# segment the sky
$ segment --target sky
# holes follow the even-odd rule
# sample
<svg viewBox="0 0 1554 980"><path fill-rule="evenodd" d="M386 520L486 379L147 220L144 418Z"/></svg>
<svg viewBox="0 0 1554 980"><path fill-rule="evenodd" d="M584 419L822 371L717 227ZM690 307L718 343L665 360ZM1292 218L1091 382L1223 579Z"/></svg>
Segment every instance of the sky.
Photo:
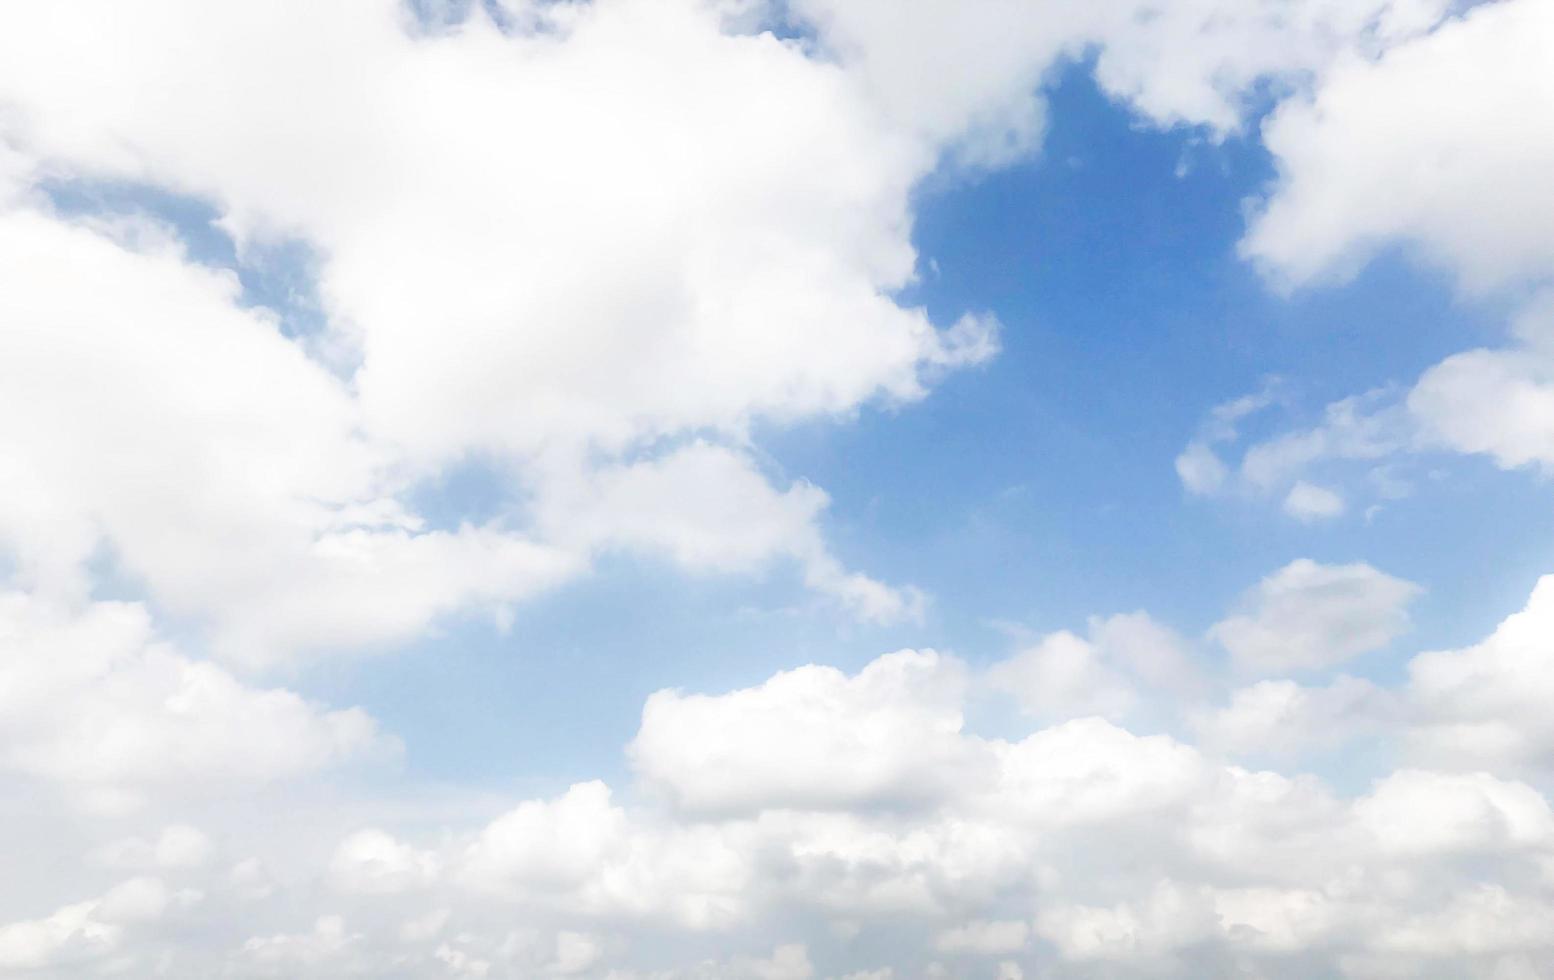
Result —
<svg viewBox="0 0 1554 980"><path fill-rule="evenodd" d="M585 978L648 980L1535 978L1554 974L1554 511L1554 8L1544 0L1116 0L470 0L230 3L70 0L0 14L0 977Z"/></svg>

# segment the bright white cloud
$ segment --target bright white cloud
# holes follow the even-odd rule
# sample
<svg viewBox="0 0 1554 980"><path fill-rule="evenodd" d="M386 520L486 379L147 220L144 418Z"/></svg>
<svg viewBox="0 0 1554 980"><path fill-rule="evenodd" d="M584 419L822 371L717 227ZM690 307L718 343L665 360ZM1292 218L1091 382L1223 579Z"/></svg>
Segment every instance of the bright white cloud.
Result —
<svg viewBox="0 0 1554 980"><path fill-rule="evenodd" d="M211 663L191 660L154 635L146 611L140 605L101 602L77 611L11 592L0 600L0 769L60 783L83 794L84 802L111 807L141 803L151 793L201 792L215 785L234 790L392 749L369 716L358 709L328 711L287 690L253 688ZM194 834L171 827L148 851L153 863L164 866L193 862L202 850Z"/></svg>
<svg viewBox="0 0 1554 980"><path fill-rule="evenodd" d="M919 617L924 599L915 589L895 589L859 573L849 573L829 551L818 528L818 518L829 502L824 491L802 481L781 492L774 488L744 453L699 441L662 456L635 463L593 469L573 468L546 478L539 506L539 524L546 536L583 552L612 547L667 554L688 569L749 572L781 557L797 563L808 586L835 599L865 621L888 622Z"/></svg>
<svg viewBox="0 0 1554 980"><path fill-rule="evenodd" d="M1422 591L1417 585L1385 574L1365 564L1324 565L1302 558L1269 575L1244 600L1244 611L1215 624L1209 635L1226 648L1239 667L1249 671L1271 673L1315 669L1335 665L1385 646L1409 628L1407 605Z"/></svg>
<svg viewBox="0 0 1554 980"><path fill-rule="evenodd" d="M340 842L330 860L328 870L331 885L342 891L361 894L394 894L414 889L433 879L439 872L438 859L432 854L419 852L382 831L368 828L357 832Z"/></svg>
<svg viewBox="0 0 1554 980"><path fill-rule="evenodd" d="M635 770L650 784L687 809L719 811L788 805L818 808L929 802L949 794L980 760L980 754L960 736L966 671L957 661L931 652L904 651L879 659L852 678L831 667L807 666L777 675L760 686L714 698L668 691L652 695L644 709L641 728L629 749ZM716 730L722 734L715 740L700 739L695 733Z"/></svg>
<svg viewBox="0 0 1554 980"><path fill-rule="evenodd" d="M846 74L766 35L727 33L715 11L697 4L631 0L530 11L533 31L504 34L479 12L448 31L417 31L391 0L347 8L259 4L222 12L171 0L123 16L82 3L45 18L9 12L0 52L0 105L21 178L134 181L209 200L244 254L292 238L312 249L326 335L303 346L284 339L268 312L245 307L234 276L193 265L146 222L121 223L111 234L54 218L18 196L0 218L7 338L6 418L49 420L0 430L7 458L4 539L36 581L80 587L81 567L100 542L170 610L212 623L219 652L261 663L312 650L398 643L445 615L503 606L578 573L586 558L519 535L504 524L435 531L398 502L414 481L474 453L495 454L522 485L554 498L552 458L596 460L693 432L739 441L752 422L849 413L868 401L921 398L932 375L989 358L996 349L996 322L970 315L941 330L891 297L914 276L908 192L933 163L930 148L884 123ZM712 555L699 546L727 528L695 521L744 514L739 497L646 536L682 561L747 566L775 556L797 557L807 583L869 620L912 616L919 599L842 567L803 518L821 497L758 486L756 507L785 508L783 542L757 533ZM692 460L649 458L566 479L604 485L578 527L547 528L569 542L619 530L627 546L644 542L621 474L684 478ZM348 384L308 357L322 349L354 352ZM100 74L57 76L47 46Z"/></svg>
<svg viewBox="0 0 1554 980"><path fill-rule="evenodd" d="M1037 644L989 668L985 679L994 687L1013 695L1026 713L1052 722L1096 714L1117 721L1136 713L1142 704L1197 693L1202 681L1180 638L1142 612L1090 620L1087 639L1063 630L1045 637Z"/></svg>
<svg viewBox="0 0 1554 980"><path fill-rule="evenodd" d="M1192 718L1193 728L1205 744L1231 756L1286 757L1335 748L1357 737L1381 732L1396 724L1401 708L1392 694L1363 679L1341 676L1322 688L1309 688L1288 680L1263 681L1234 691L1225 707L1197 711Z"/></svg>
<svg viewBox="0 0 1554 980"><path fill-rule="evenodd" d="M161 917L169 902L167 887L159 880L154 878L132 878L118 884L97 898L63 907L45 918L0 924L0 970L19 975L36 975L38 971L73 970L87 969L113 952L136 927Z"/></svg>
<svg viewBox="0 0 1554 980"><path fill-rule="evenodd" d="M1554 40L1554 14L1543 0L1505 0L1477 5L1461 19L1391 49L1376 60L1349 59L1327 72L1311 98L1286 101L1264 126L1263 138L1281 170L1279 182L1244 243L1244 253L1266 264L1281 279L1297 284L1325 274L1348 274L1381 246L1400 240L1459 274L1470 289L1554 276L1554 191L1542 176L1554 168L1554 78L1547 70L1547 53Z"/></svg>
<svg viewBox="0 0 1554 980"><path fill-rule="evenodd" d="M88 563L104 544L126 574L142 581L166 608L212 625L217 651L251 663L283 659L299 649L336 649L409 638L438 616L471 606L495 607L573 574L576 558L489 527L430 532L386 495L396 488L388 457L359 435L359 414L345 386L278 333L270 316L241 306L234 276L191 264L155 227L138 227L133 243L35 210L0 214L0 335L0 543L18 556L24 581L49 594L80 595Z"/></svg>
<svg viewBox="0 0 1554 980"><path fill-rule="evenodd" d="M1504 621L1493 634L1480 643L1462 650L1423 653L1410 663L1408 694L1419 706L1422 715L1411 736L1421 757L1439 765L1519 767L1546 765L1554 740L1554 719L1547 710L1548 698L1554 695L1554 577L1541 579L1524 609Z"/></svg>
<svg viewBox="0 0 1554 980"><path fill-rule="evenodd" d="M1519 344L1499 349L1478 349L1453 355L1425 372L1407 396L1408 409L1417 418L1426 441L1459 452L1489 455L1502 469L1537 464L1546 470L1554 467L1554 294L1545 294L1526 305L1511 326Z"/></svg>

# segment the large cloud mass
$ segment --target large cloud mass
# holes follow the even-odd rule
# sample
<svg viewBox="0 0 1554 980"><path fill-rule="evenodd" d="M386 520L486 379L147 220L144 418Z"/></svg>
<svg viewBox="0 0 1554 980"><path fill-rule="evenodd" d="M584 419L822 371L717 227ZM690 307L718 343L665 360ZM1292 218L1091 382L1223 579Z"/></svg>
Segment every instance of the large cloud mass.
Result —
<svg viewBox="0 0 1554 980"><path fill-rule="evenodd" d="M648 702L630 756L635 782L614 790L598 780L516 804L487 821L454 820L437 833L340 822L331 849L315 849L310 870L265 879L259 867L287 860L285 837L269 842L276 852L231 863L250 835L231 822L212 836L182 825L99 849L91 861L104 872L148 871L93 897L0 928L0 950L10 966L50 966L64 973L158 958L176 975L781 976L1008 976L1014 970L1074 977L1218 976L1491 977L1542 975L1554 962L1554 810L1532 783L1460 767L1459 744L1512 752L1471 764L1516 762L1546 733L1535 715L1505 710L1549 685L1548 581L1484 643L1457 652L1418 655L1395 699L1409 719L1409 767L1377 771L1369 786L1345 793L1315 778L1244 769L1170 734L1141 735L1091 716L1005 738L975 732L976 689L993 675L940 654L906 651L883 656L852 675L813 665L777 675L758 686L719 694L658 693ZM1496 729L1527 741L1440 739L1438 727L1474 724L1474 711L1493 712ZM245 925L227 944L188 941L189 935L226 936L231 914ZM1443 700L1443 688L1469 677L1480 694ZM282 821L302 827L314 818L299 812Z"/></svg>

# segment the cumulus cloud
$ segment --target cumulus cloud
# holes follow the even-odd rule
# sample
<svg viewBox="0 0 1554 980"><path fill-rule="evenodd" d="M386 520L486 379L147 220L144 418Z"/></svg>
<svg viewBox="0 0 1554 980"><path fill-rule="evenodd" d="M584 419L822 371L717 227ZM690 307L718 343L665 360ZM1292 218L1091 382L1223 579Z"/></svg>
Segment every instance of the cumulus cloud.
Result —
<svg viewBox="0 0 1554 980"><path fill-rule="evenodd" d="M244 823L225 820L200 848L188 826L106 848L124 862L157 860L206 894L202 901L151 878L132 879L93 899L0 927L5 962L66 971L90 960L244 976L576 976L658 978L962 975L1201 976L1245 969L1271 976L1374 976L1377 961L1413 977L1494 977L1547 964L1554 951L1545 923L1554 871L1554 816L1537 784L1466 769L1419 740L1408 769L1378 769L1371 784L1345 793L1314 778L1251 770L1220 761L1222 747L1298 754L1348 726L1347 738L1415 737L1439 720L1442 677L1485 679L1517 666L1502 686L1518 692L1527 711L1473 697L1448 697L1536 740L1538 721L1544 582L1528 606L1477 647L1415 658L1408 683L1393 691L1350 678L1307 691L1273 681L1238 692L1198 746L1171 735L1140 735L1100 718L1080 718L1003 737L982 733L967 668L938 654L891 653L850 674L816 666L778 674L759 687L716 693L663 692L649 700L629 755L635 782L614 788L599 780L511 804L495 817L443 817L436 829L377 804L373 823L341 834L302 865L285 838L317 817L278 817L287 828L266 854L291 870L271 875L253 858L228 875L188 855L221 847ZM235 935L222 923L239 907L247 930ZM1118 628L1101 619L1091 631L1099 644Z"/></svg>
<svg viewBox="0 0 1554 980"><path fill-rule="evenodd" d="M877 660L852 678L833 668L811 665L777 675L760 686L716 698L665 691L652 696L644 709L642 726L628 750L639 775L683 806L698 810L740 810L787 803L817 808L865 806L931 800L949 794L978 756L960 736L966 676L961 663L933 652L902 651ZM717 740L700 740L692 734L709 729L724 733Z"/></svg>
<svg viewBox="0 0 1554 980"><path fill-rule="evenodd" d="M869 402L913 401L942 372L987 360L996 350L996 321L972 314L939 328L892 297L914 277L908 194L934 158L922 141L887 124L847 74L768 34L730 33L710 6L635 0L530 10L529 30L505 31L480 10L444 30L417 30L397 1L340 9L254 5L212 16L199 5L169 0L125 17L81 3L54 18L9 13L0 84L10 174L65 186L121 181L209 201L243 262L277 243L300 242L312 255L323 333L295 341L298 324L250 302L235 276L190 261L165 230L138 218L107 223L61 219L38 192L9 194L0 226L7 331L5 543L35 582L76 587L100 543L169 610L211 623L218 651L253 662L407 640L450 613L494 611L577 574L589 556L525 534L519 512L480 526L432 527L404 503L415 485L474 455L496 458L517 492L551 500L579 483L600 488L576 527L545 527L559 541L661 546L678 560L744 567L775 556L798 559L806 582L868 620L911 616L917 597L844 568L805 519L824 497L761 486L645 536L620 497L689 474L691 456L652 458L664 440L696 433L739 445L754 422L843 415ZM715 537L744 505L782 509L790 540L748 535L736 558L689 544ZM56 78L46 47L102 73Z"/></svg>
<svg viewBox="0 0 1554 980"><path fill-rule="evenodd" d="M284 689L253 688L216 665L188 658L154 634L147 611L139 604L97 602L80 609L63 608L21 593L0 596L0 770L55 782L74 789L86 803L116 808L144 801L148 794L250 786L393 750L395 744L380 733L373 719L360 709L328 710ZM128 845L109 862L147 860L160 866L197 862L204 850L193 828L168 828L154 845Z"/></svg>
<svg viewBox="0 0 1554 980"><path fill-rule="evenodd" d="M1331 666L1384 647L1405 632L1409 625L1407 606L1422 590L1416 585L1381 572L1364 563L1324 565L1302 558L1267 576L1244 600L1244 611L1214 624L1209 635L1229 652L1237 665L1248 671L1279 673Z"/></svg>
<svg viewBox="0 0 1554 980"><path fill-rule="evenodd" d="M1541 579L1524 609L1502 622L1495 632L1480 643L1461 650L1422 653L1410 663L1408 691L1423 713L1410 735L1418 752L1439 764L1520 768L1546 765L1554 742L1554 725L1545 709L1554 679L1548 667L1554 646L1554 577Z"/></svg>
<svg viewBox="0 0 1554 980"><path fill-rule="evenodd" d="M667 727L661 712L679 710L691 696L676 692L645 712L632 758L644 793L615 794L600 781L521 803L486 825L418 845L375 832L348 836L336 854L427 855L390 865L419 868L417 891L376 891L400 912L387 920L362 908L351 924L253 940L242 956L282 956L305 976L307 956L351 957L369 973L388 954L486 966L492 976L526 962L535 973L564 973L566 932L593 937L575 944L600 977L907 975L936 960L943 976L1050 972L1076 976L1218 975L1240 968L1276 975L1370 976L1378 959L1419 977L1491 976L1554 956L1549 936L1530 925L1546 910L1554 856L1554 815L1535 786L1490 775L1419 767L1380 772L1371 786L1347 796L1313 778L1242 769L1169 735L1140 736L1100 719L1075 720L1004 741L953 724L932 737L959 750L917 751L913 779L956 792L891 800L837 787L903 766L894 743L912 729L896 721L967 710L969 688L932 683L943 664L923 654L892 654L851 675L779 674L760 688L694 696L698 707ZM1393 692L1342 679L1304 705L1279 683L1252 688L1259 700L1284 699L1258 733L1255 704L1238 704L1239 728L1227 737L1276 749L1279 728L1342 726L1347 712L1399 733L1427 705L1409 687ZM699 943L735 935L766 935L815 913L803 942L698 960ZM656 974L636 964L630 949L648 935L679 936L679 965ZM701 810L658 793L665 786L711 785L739 774L738 799L700 797ZM508 937L488 923L492 906L524 913L539 932ZM853 952L818 923L838 917L849 923L845 936L876 937ZM403 932L409 909L436 910L434 928ZM894 959L868 961L862 952L888 936ZM851 759L850 778L825 767L832 757ZM780 764L784 751L811 761L801 769ZM923 674L917 683L901 682L909 667ZM860 741L866 731L894 738Z"/></svg>
<svg viewBox="0 0 1554 980"><path fill-rule="evenodd" d="M44 918L0 924L0 969L19 974L34 974L38 971L87 969L113 952L136 926L160 918L168 903L168 891L160 880L153 878L132 878L118 884L97 898L63 907Z"/></svg>
<svg viewBox="0 0 1554 980"><path fill-rule="evenodd" d="M783 492L773 488L746 453L699 440L661 457L586 471L578 467L547 480L539 505L539 522L548 537L584 551L613 548L664 554L691 570L751 571L781 557L796 563L808 586L839 601L864 621L889 622L920 617L924 598L917 590L893 588L861 574L848 572L827 548L817 523L828 502L826 493L809 483L798 482Z"/></svg>
<svg viewBox="0 0 1554 980"><path fill-rule="evenodd" d="M1291 283L1355 271L1362 260L1390 241L1406 242L1458 274L1469 288L1481 289L1554 274L1554 239L1547 217L1554 212L1554 193L1540 176L1554 165L1554 85L1547 71L1546 52L1554 41L1554 15L1541 0L1510 0L1477 5L1459 20L1392 48L1377 59L1348 59L1327 72L1311 96L1285 102L1263 126L1263 139L1280 167L1279 183L1243 242L1243 251Z"/></svg>
<svg viewBox="0 0 1554 980"><path fill-rule="evenodd" d="M1182 639L1143 612L1091 619L1087 639L1064 630L1045 637L1033 646L989 668L985 679L994 687L1013 695L1025 712L1052 722L1097 714L1117 721L1135 714L1145 704L1198 693L1203 680Z"/></svg>
<svg viewBox="0 0 1554 980"><path fill-rule="evenodd" d="M1192 725L1201 741L1230 756L1294 757L1309 752L1336 748L1358 737L1380 733L1398 723L1402 708L1395 695L1368 681L1342 675L1323 687L1307 687L1290 680L1267 680L1232 691L1227 705L1213 709L1199 709L1192 714Z"/></svg>
<svg viewBox="0 0 1554 980"><path fill-rule="evenodd" d="M1535 465L1546 471L1554 467L1554 294L1546 293L1527 304L1511 326L1518 343L1504 348L1477 349L1450 356L1424 373L1407 396L1408 409L1418 419L1425 441L1457 452L1487 455L1504 469Z"/></svg>
<svg viewBox="0 0 1554 980"><path fill-rule="evenodd" d="M217 650L250 663L278 660L300 649L337 649L410 637L442 613L519 598L572 573L574 558L491 527L433 531L392 501L391 459L359 434L359 412L344 385L278 332L272 317L241 304L235 276L195 265L163 235L134 244L36 209L0 214L0 310L8 326L0 340L1 543L17 556L22 582L53 596L79 596L89 588L87 568L102 546L167 609L209 623Z"/></svg>

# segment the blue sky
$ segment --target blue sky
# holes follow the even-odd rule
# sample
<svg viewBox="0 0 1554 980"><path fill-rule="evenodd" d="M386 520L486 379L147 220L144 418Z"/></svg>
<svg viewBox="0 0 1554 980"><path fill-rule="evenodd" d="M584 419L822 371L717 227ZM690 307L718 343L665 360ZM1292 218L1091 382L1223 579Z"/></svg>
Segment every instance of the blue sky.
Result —
<svg viewBox="0 0 1554 980"><path fill-rule="evenodd" d="M1554 18L1543 0L1178 0L1167 5L919 0L910 16L879 0L365 0L360 5L72 2L0 14L0 834L0 977L148 976L815 980L1387 976L1520 980L1554 973L1553 725L1554 195Z"/></svg>

